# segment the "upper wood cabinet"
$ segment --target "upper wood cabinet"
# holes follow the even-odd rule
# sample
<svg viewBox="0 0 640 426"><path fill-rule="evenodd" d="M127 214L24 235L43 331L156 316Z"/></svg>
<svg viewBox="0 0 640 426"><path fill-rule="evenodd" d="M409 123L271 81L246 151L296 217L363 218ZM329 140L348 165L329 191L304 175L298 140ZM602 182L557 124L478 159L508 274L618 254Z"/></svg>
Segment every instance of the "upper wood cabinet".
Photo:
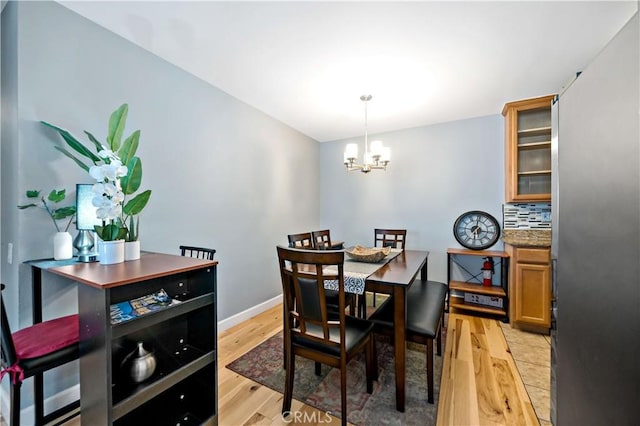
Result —
<svg viewBox="0 0 640 426"><path fill-rule="evenodd" d="M512 102L505 104L502 113L505 118L505 202L538 201L550 201L551 197L551 105L555 94L536 98Z"/></svg>

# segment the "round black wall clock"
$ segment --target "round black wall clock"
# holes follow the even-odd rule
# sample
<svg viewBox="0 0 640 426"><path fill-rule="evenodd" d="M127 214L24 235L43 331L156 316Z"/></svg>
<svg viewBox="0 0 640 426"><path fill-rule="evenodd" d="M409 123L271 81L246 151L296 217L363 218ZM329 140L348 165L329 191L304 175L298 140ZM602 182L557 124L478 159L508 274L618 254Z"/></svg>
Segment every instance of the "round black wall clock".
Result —
<svg viewBox="0 0 640 426"><path fill-rule="evenodd" d="M459 216L454 223L453 228L454 237L463 247L474 250L484 250L494 245L498 240L500 236L500 226L497 220L491 215L485 212L477 210L473 210L464 213Z"/></svg>

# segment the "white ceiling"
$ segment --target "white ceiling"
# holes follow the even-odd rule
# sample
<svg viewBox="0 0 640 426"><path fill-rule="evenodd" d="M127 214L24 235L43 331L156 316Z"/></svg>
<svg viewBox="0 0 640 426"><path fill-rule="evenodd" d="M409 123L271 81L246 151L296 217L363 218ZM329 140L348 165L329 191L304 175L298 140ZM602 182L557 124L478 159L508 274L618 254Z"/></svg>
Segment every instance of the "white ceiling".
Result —
<svg viewBox="0 0 640 426"><path fill-rule="evenodd" d="M359 98L361 94L373 94L368 107L369 132L374 133L500 113L505 102L559 92L575 73L586 66L637 10L635 0L624 2L603 1L533 2L426 1L401 2L326 2L304 1L274 2L161 1L59 2L69 8L320 142L361 135L364 129L364 107Z"/></svg>

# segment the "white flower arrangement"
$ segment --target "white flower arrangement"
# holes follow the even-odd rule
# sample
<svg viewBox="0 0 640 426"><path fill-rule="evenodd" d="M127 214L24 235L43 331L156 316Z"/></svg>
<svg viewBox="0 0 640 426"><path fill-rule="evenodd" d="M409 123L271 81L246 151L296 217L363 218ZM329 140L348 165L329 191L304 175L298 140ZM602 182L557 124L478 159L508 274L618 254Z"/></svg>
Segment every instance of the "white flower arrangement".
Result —
<svg viewBox="0 0 640 426"><path fill-rule="evenodd" d="M120 179L127 175L128 171L127 167L122 165L121 160L112 151L104 149L98 152L98 156L104 160L106 164L98 165L94 165L90 167L89 174L97 183L93 185L92 189L94 196L92 203L97 209L96 213L98 218L106 222L116 220L121 217L122 211L122 204L125 197L122 191Z"/></svg>
<svg viewBox="0 0 640 426"><path fill-rule="evenodd" d="M103 240L118 239L124 238L127 229L121 225L122 205L126 196L122 190L120 179L128 175L128 168L124 166L118 156L110 150L103 149L98 152L98 156L103 160L104 164L92 165L89 169L89 175L97 181L92 188L94 196L91 203L97 208L96 213L97 217L103 221L103 224L110 223L101 227L96 227L96 230L100 235Z"/></svg>
<svg viewBox="0 0 640 426"><path fill-rule="evenodd" d="M98 155L78 140L66 130L43 121L41 123L57 131L72 151L59 146L55 147L88 173L96 182L93 186L94 197L92 201L97 210L97 217L103 221L103 226L95 226L95 230L103 241L111 241L121 239L128 241L137 241L139 222L137 217L149 201L151 190L146 190L136 194L141 184L142 176L142 162L135 154L139 143L140 131L136 130L123 141L123 134L128 112L128 104L123 104L111 114L109 124L106 144L101 143L89 132L85 132L94 148ZM81 157L85 157L93 164L89 166ZM132 197L126 201L127 195Z"/></svg>

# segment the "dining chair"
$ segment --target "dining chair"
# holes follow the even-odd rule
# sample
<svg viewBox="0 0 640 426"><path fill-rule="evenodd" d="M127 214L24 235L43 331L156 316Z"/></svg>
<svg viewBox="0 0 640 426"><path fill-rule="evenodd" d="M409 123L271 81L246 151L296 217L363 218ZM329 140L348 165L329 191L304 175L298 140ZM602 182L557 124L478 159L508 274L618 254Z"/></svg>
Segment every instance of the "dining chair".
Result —
<svg viewBox="0 0 640 426"><path fill-rule="evenodd" d="M317 249L313 242L315 240L311 232L306 232L307 233L289 234L288 236L289 248ZM327 303L333 311L338 309L338 295L336 291L327 289L325 292L327 299ZM347 305L349 308L350 315L356 315L356 302L357 298L355 294L351 293L346 293L347 301Z"/></svg>
<svg viewBox="0 0 640 426"><path fill-rule="evenodd" d="M428 402L434 404L433 339L437 340L437 353L440 357L442 350L442 327L444 323L444 310L447 287L445 283L433 281L423 281L418 277L409 288L407 296L406 326L405 341L426 345L426 359ZM389 297L368 319L376 325L375 332L380 334L393 335L394 325L393 298Z"/></svg>
<svg viewBox="0 0 640 426"><path fill-rule="evenodd" d="M405 249L406 241L406 229L374 229L374 247L390 247L398 249Z"/></svg>
<svg viewBox="0 0 640 426"><path fill-rule="evenodd" d="M215 249L200 247L181 245L179 247L182 256L186 256L204 259L207 260L213 260L215 255L216 251Z"/></svg>
<svg viewBox="0 0 640 426"><path fill-rule="evenodd" d="M318 250L336 250L344 248L342 243L332 243L330 234L330 230L326 229L327 230L312 231L312 237L314 248Z"/></svg>
<svg viewBox="0 0 640 426"><path fill-rule="evenodd" d="M286 416L290 413L293 391L296 355L340 370L341 414L341 425L347 425L347 404L346 397L347 363L362 351L365 353L366 389L369 394L373 391L373 380L377 378L377 365L373 335L373 324L369 321L351 316L345 314L346 301L344 286L344 251L320 251L295 249L278 246L277 250L283 290L285 312L284 331L285 353L285 385L282 414ZM338 282L339 306L337 316L329 312L324 295L324 280L334 280ZM332 267L332 271L328 273L328 267ZM316 374L320 373L316 367Z"/></svg>
<svg viewBox="0 0 640 426"><path fill-rule="evenodd" d="M311 232L304 232L306 233L290 234L288 236L289 247L294 248L314 249L313 241Z"/></svg>
<svg viewBox="0 0 640 426"><path fill-rule="evenodd" d="M390 247L396 249L405 249L406 241L406 229L388 229L376 228L374 231L374 247ZM366 317L366 292L359 296L357 305L358 315L363 318ZM377 294L372 291L372 306L376 307L376 300Z"/></svg>
<svg viewBox="0 0 640 426"><path fill-rule="evenodd" d="M9 426L16 426L20 425L20 417L21 385L26 378L34 377L34 425L43 425L54 420L65 420L76 415L70 412L80 407L79 399L45 415L44 408L43 373L57 367L68 363L79 358L79 334L78 315L74 314L46 321L29 326L12 333L9 324L4 303L4 299L0 294L1 346L0 381L7 374L10 379L10 409ZM0 284L1 292L4 293L5 285Z"/></svg>

